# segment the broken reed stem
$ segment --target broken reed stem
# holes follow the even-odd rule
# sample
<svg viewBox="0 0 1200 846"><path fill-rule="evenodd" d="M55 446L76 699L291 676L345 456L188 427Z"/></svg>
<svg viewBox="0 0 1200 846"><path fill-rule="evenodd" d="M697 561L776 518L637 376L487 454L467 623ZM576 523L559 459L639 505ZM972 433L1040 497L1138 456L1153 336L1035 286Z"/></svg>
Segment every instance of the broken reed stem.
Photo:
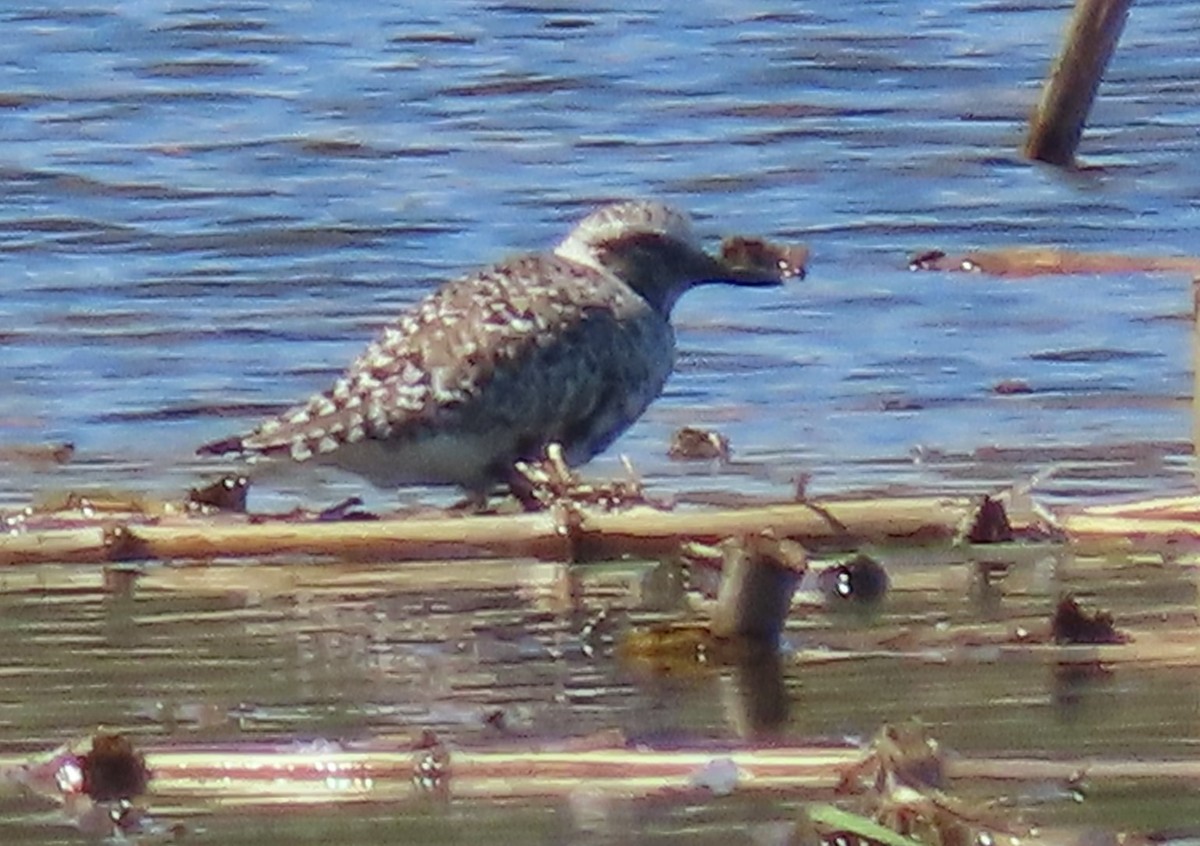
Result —
<svg viewBox="0 0 1200 846"><path fill-rule="evenodd" d="M1059 56L1043 89L1042 97L1032 118L1024 152L1027 157L1063 167L1073 166L1078 145L1101 79L1122 32L1132 0L1077 0Z"/></svg>
<svg viewBox="0 0 1200 846"><path fill-rule="evenodd" d="M1060 508L1055 515L1055 524L1079 551L1101 553L1115 549L1133 549L1167 551L1174 553L1200 551L1200 495L1174 497L1159 497L1099 506Z"/></svg>
<svg viewBox="0 0 1200 846"><path fill-rule="evenodd" d="M583 789L592 795L610 791L634 796L695 789L707 766L736 766L739 790L788 789L829 790L836 787L843 771L861 761L866 753L856 748L732 749L715 753L710 750L659 751L611 745L601 749L584 739L577 743L587 748L528 749L444 750L437 784L422 784L419 770L427 757L424 750L405 745L351 751L338 748L310 751L243 744L209 747L145 748L140 750L152 775L148 791L152 796L226 801L242 805L313 802L393 801L421 796L434 791L456 798L562 797ZM61 755L42 764L0 759L0 783L24 784L42 793L57 794L55 774L73 756Z"/></svg>
<svg viewBox="0 0 1200 846"><path fill-rule="evenodd" d="M724 538L766 532L807 545L844 545L849 548L866 543L915 543L948 542L958 538L979 513L981 498L957 497L918 497L835 501L831 500L711 511L661 511L645 508L606 513L588 513L582 527L581 550L587 557L608 558L628 553L650 555L674 552L682 538L714 544Z"/></svg>
<svg viewBox="0 0 1200 846"><path fill-rule="evenodd" d="M1078 513L1064 516L1059 523L1078 551L1101 553L1115 548L1124 549L1193 551L1200 547L1200 520L1195 515L1174 519L1161 517L1109 516Z"/></svg>
<svg viewBox="0 0 1200 846"><path fill-rule="evenodd" d="M329 522L237 521L227 518L184 517L142 522L145 518L39 531L34 523L0 537L0 564L99 562L176 559L259 558L281 555L333 557L342 560L419 560L437 558L526 557L560 561L590 560L628 555L656 556L674 553L682 539L714 543L724 538L767 531L803 543L854 546L864 543L943 543L958 539L979 514L982 499L962 496L829 501L773 505L716 511L688 510L664 511L642 506L609 513L584 509L569 513L579 519L560 519L555 511L529 514Z"/></svg>

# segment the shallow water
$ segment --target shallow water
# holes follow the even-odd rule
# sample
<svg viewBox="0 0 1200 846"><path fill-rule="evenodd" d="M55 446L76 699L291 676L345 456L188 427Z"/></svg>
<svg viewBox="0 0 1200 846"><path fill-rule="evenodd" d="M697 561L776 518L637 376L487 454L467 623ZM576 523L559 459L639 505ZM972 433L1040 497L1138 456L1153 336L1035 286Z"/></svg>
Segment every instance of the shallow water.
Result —
<svg viewBox="0 0 1200 846"><path fill-rule="evenodd" d="M15 568L0 580L0 620L7 652L0 699L0 763L22 760L102 728L125 733L145 747L213 742L324 744L387 738L403 751L413 735L431 729L452 750L527 749L616 730L639 747L710 750L716 759L732 744L860 744L885 722L918 716L944 745L967 756L1185 760L1197 741L1195 668L1124 663L1109 667L1060 664L1055 652L1005 648L976 633L926 641L934 629L984 623L1038 629L1060 591L1072 590L1142 633L1158 625L1195 627L1196 588L1192 571L1154 561L1096 562L1048 552L1011 556L1007 574L984 588L975 564L958 554L921 553L886 557L895 588L885 604L867 613L822 608L806 593L788 625L781 665L678 666L666 675L617 656L615 645L625 628L680 611L678 587L661 567L635 562L575 566L506 562L483 563L159 566L150 568L127 590L100 587L100 574L78 567ZM182 825L188 842L374 843L382 837L456 844L503 830L512 843L671 842L700 825L706 841L753 835L795 818L799 792L651 800L587 785L518 802L461 795L451 774L451 801L425 800L321 803L256 801L255 792L146 797L152 831ZM1161 831L1193 825L1200 803L1185 785L1084 785L1083 805L1062 783L1030 781L995 785L987 798L1007 797L1036 821ZM0 781L0 836L6 844L80 841L69 815Z"/></svg>
<svg viewBox="0 0 1200 846"><path fill-rule="evenodd" d="M77 458L60 467L0 464L0 507L23 503L38 492L102 485L174 496L214 468L191 451L325 385L391 314L440 280L515 251L545 248L599 200L657 195L692 211L707 236L744 231L811 244L810 278L774 291L697 290L676 309L681 360L663 398L588 472L616 474L624 452L656 491L718 489L782 495L804 474L813 494L872 487L989 490L1034 478L1047 500L1190 485L1190 295L1186 278L1168 274L1118 274L1018 281L907 272L909 252L1040 244L1152 254L1196 252L1200 177L1195 161L1200 4L1139 2L1108 74L1081 153L1094 170L1072 175L1024 163L1014 154L1067 12L1060 4L884 0L808 8L782 2L596 3L228 3L133 0L113 6L6 3L0 19L0 445L73 441ZM103 724L159 731L172 702L215 717L215 731L354 732L379 725L453 724L501 698L545 735L604 728L725 733L711 687L647 688L572 650L578 625L505 590L435 601L382 586L368 611L347 595L312 604L298 594L266 599L235 589L113 600L90 573L67 589L47 577L6 587L0 621L27 653L6 684L0 727L6 747L38 748ZM813 696L871 700L873 672L843 669L788 674L794 734L866 733L911 705L808 712ZM259 480L251 507L319 506L363 492L372 506L395 502L348 479L299 470ZM1145 673L1122 682L1139 695L1172 703L1138 748L1195 740L1193 692ZM670 432L684 423L717 427L730 437L737 462L727 467L674 465L664 457ZM41 842L36 810L0 811L14 842ZM236 818L210 828L222 842L261 837L266 820ZM510 824L479 808L430 836L452 841L461 827ZM580 833L551 814L528 842L572 842ZM1017 377L1034 392L1000 396L992 387ZM685 818L645 824L665 838L689 824ZM448 626L471 647L445 655ZM1022 690L1049 697L1040 668ZM445 493L419 490L403 497L440 502ZM944 679L912 682L920 699ZM362 843L379 837L365 816Z"/></svg>

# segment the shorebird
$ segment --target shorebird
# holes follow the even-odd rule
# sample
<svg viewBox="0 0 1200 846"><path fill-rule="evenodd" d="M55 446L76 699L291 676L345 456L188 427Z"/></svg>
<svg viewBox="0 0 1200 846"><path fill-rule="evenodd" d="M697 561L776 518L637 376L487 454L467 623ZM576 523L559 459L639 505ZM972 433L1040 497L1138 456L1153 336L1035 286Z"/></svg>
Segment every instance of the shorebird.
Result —
<svg viewBox="0 0 1200 846"><path fill-rule="evenodd" d="M804 251L750 238L728 238L722 258L705 253L687 215L659 202L633 201L606 205L588 215L551 251L520 255L443 285L389 324L331 387L244 434L203 445L197 453L289 457L296 461L318 460L354 472L381 489L410 484L452 484L483 501L495 486L512 482L515 462L539 459L549 445L557 442L568 465L582 464L609 446L658 397L674 365L676 339L668 318L678 297L696 285L719 282L752 286L779 285L786 277L803 275Z"/></svg>

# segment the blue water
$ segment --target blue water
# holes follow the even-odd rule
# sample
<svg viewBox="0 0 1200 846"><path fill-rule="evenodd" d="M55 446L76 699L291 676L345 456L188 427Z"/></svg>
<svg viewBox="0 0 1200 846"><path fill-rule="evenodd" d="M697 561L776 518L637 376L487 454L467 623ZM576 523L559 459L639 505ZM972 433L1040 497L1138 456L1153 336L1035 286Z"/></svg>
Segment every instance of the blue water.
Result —
<svg viewBox="0 0 1200 846"><path fill-rule="evenodd" d="M799 474L819 493L877 486L989 488L1063 465L1048 494L1077 492L1058 447L1094 447L1089 465L1128 445L1148 460L1089 471L1083 493L1178 486L1188 479L1190 368L1187 278L1133 273L1024 281L908 273L908 252L1038 244L1156 254L1195 253L1199 237L1197 147L1200 3L1138 2L1102 90L1080 155L1096 169L1073 175L1023 162L1016 152L1066 15L1066 4L974 2L747 3L542 2L127 2L105 5L5 3L0 21L0 446L65 439L78 445L75 462L49 471L16 464L0 469L0 503L19 503L38 490L97 485L176 493L216 468L191 457L196 444L251 426L266 411L321 389L389 317L440 280L516 251L545 248L599 200L659 196L692 211L706 235L744 231L811 244L810 279L775 291L700 290L678 306L680 365L664 396L591 472L618 472L621 452L658 488L722 487L782 494ZM714 426L731 437L736 466L674 466L663 457L671 430L686 423ZM263 481L256 503L321 502L361 490L356 482L305 471ZM999 397L991 387L1008 378L1027 380L1034 393ZM991 446L1036 450L987 463ZM1102 350L1081 363L1055 353Z"/></svg>

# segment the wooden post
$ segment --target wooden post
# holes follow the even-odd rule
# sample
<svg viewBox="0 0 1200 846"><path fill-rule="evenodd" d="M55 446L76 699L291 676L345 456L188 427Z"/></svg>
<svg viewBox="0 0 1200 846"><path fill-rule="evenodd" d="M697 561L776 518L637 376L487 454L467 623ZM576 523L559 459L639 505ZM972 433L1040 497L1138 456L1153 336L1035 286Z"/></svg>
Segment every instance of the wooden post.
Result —
<svg viewBox="0 0 1200 846"><path fill-rule="evenodd" d="M1074 166L1076 151L1100 81L1121 34L1132 0L1077 0L1061 52L1044 87L1041 99L1031 121L1024 152L1027 157L1063 167Z"/></svg>
<svg viewBox="0 0 1200 846"><path fill-rule="evenodd" d="M1193 311L1192 344L1193 386L1192 421L1193 471L1200 480L1200 276L1195 276L1192 281Z"/></svg>

